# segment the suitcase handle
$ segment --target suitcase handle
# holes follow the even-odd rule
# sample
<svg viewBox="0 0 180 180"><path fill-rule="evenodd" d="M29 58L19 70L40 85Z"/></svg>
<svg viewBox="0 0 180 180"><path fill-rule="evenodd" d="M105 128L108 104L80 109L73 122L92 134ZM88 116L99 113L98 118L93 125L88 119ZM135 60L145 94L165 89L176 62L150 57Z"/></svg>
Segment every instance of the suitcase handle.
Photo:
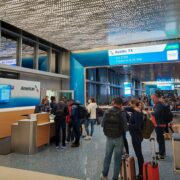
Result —
<svg viewBox="0 0 180 180"><path fill-rule="evenodd" d="M157 163L157 161L155 151L155 139L156 138L152 137L148 140L150 140L150 143L153 142L153 148L151 144L151 147L152 161L151 163L153 167L156 167Z"/></svg>

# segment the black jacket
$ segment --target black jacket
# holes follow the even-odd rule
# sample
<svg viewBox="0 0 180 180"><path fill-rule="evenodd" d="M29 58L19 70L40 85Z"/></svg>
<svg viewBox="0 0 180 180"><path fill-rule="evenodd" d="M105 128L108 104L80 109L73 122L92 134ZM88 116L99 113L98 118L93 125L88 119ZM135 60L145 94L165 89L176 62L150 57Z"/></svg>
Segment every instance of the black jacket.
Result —
<svg viewBox="0 0 180 180"><path fill-rule="evenodd" d="M161 102L159 102L154 106L152 114L155 118L157 125L163 124L162 123L161 114L163 110L164 106Z"/></svg>
<svg viewBox="0 0 180 180"><path fill-rule="evenodd" d="M134 111L130 118L129 126L129 130L131 134L137 134L141 136L142 135L142 131L144 123L143 114L142 112Z"/></svg>
<svg viewBox="0 0 180 180"><path fill-rule="evenodd" d="M64 120L65 120L67 115L69 114L68 110L68 106L64 103L62 102L57 103L54 107L53 113L55 116L55 121Z"/></svg>

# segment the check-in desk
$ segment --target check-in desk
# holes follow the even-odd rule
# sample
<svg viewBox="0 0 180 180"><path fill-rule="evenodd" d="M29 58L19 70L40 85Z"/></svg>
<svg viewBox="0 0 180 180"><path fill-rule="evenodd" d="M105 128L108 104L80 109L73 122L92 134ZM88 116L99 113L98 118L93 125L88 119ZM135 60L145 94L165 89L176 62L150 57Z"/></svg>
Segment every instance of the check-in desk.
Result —
<svg viewBox="0 0 180 180"><path fill-rule="evenodd" d="M29 119L20 120L12 125L12 141L11 139L12 145L12 149L14 152L26 154L33 154L37 151L38 147L43 146L41 145L49 144L50 136L50 126L51 122L50 121L49 114L47 113L39 113L35 114L31 114L29 115Z"/></svg>

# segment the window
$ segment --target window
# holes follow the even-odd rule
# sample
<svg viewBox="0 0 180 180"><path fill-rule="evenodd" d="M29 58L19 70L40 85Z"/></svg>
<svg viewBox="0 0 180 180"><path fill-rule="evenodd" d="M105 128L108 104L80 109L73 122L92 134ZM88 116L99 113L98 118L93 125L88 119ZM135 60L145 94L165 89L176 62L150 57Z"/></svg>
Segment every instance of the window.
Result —
<svg viewBox="0 0 180 180"><path fill-rule="evenodd" d="M10 65L11 66L15 66L17 65L16 56L16 52L17 44L16 39L7 35L3 35L3 32L2 35L1 41L0 52L0 64Z"/></svg>

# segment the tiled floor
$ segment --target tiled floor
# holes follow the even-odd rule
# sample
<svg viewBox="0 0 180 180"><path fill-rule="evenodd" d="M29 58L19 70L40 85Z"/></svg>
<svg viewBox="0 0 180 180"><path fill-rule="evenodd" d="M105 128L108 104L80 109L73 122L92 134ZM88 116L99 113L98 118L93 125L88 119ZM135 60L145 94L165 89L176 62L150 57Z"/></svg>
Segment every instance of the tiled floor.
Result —
<svg viewBox="0 0 180 180"><path fill-rule="evenodd" d="M104 156L105 144L105 137L100 126L96 126L94 136L92 141L81 140L81 147L73 149L69 147L65 150L59 149L57 150L54 145L49 146L44 148L38 153L34 155L25 155L17 154L13 153L8 155L0 155L0 165L2 166L13 167L21 169L31 170L35 171L44 172L57 175L72 177L81 179L86 180L98 180L101 173L102 165ZM180 175L173 175L172 148L171 141L166 141L167 153L167 157L165 161L159 162L161 180L180 180ZM144 140L143 145L143 153L146 160L150 160L151 154L149 141ZM128 134L128 139L130 147L130 153L134 156L134 152L131 145L131 140ZM109 177L112 177L113 160L110 171Z"/></svg>

